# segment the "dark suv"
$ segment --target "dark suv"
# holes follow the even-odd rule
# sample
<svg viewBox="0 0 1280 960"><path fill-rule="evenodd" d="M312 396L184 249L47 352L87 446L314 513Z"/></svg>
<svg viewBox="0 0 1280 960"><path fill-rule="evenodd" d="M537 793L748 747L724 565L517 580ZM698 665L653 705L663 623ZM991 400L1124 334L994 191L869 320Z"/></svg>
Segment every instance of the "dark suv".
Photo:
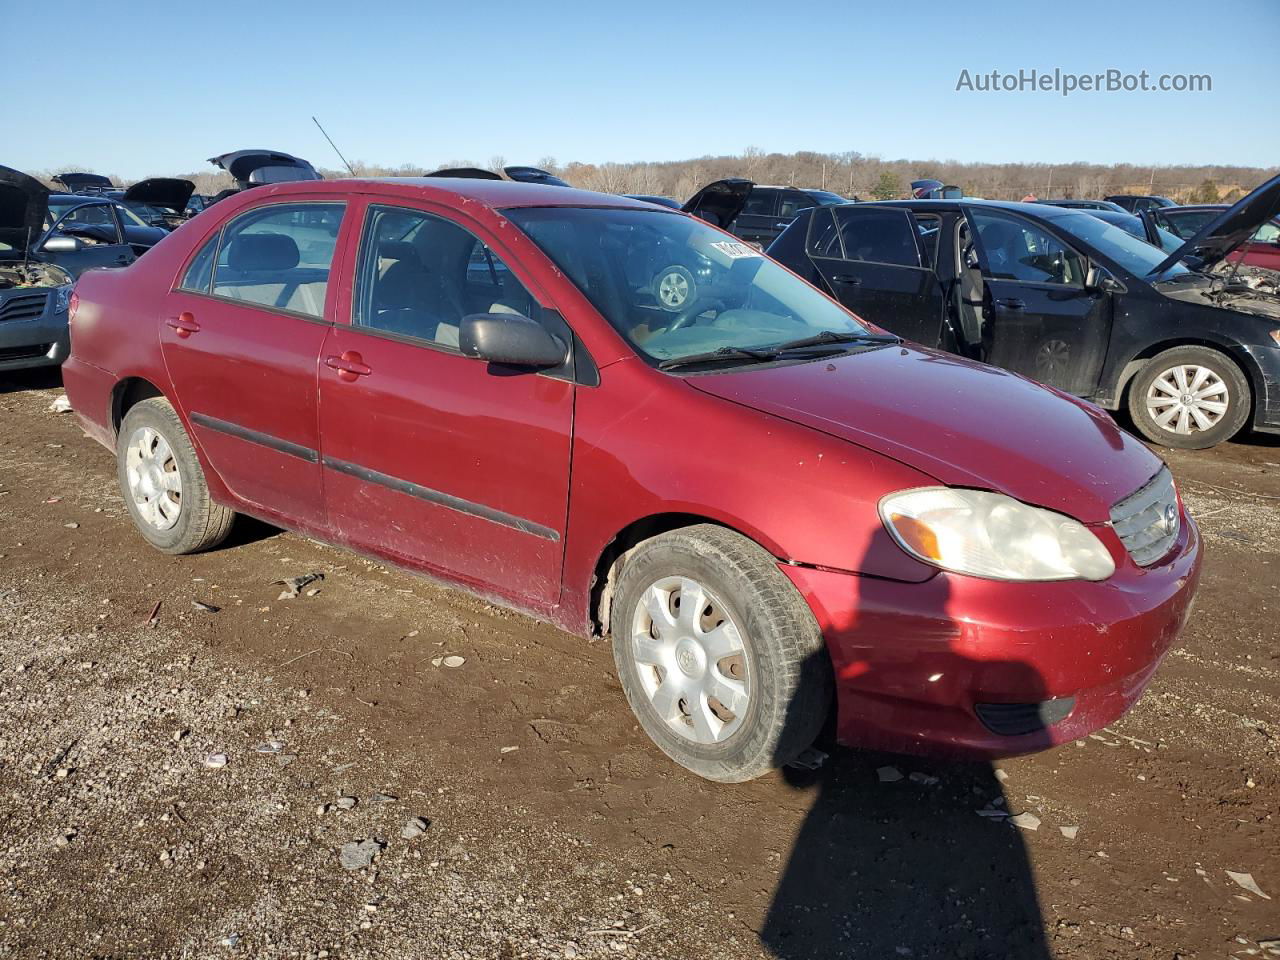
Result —
<svg viewBox="0 0 1280 960"><path fill-rule="evenodd" d="M757 184L753 186L740 213L729 229L744 240L766 246L784 230L804 209L848 203L847 199L829 191Z"/></svg>
<svg viewBox="0 0 1280 960"><path fill-rule="evenodd" d="M1205 448L1229 438L1250 422L1256 430L1280 433L1280 292L1274 279L1239 275L1227 258L1265 222L1280 213L1280 176L1216 217L1171 253L1087 212L1037 204L964 200L922 200L863 203L804 212L769 249L769 255L830 293L853 311L905 338L991 363L1115 410L1126 404L1137 428L1152 441L1182 448Z"/></svg>

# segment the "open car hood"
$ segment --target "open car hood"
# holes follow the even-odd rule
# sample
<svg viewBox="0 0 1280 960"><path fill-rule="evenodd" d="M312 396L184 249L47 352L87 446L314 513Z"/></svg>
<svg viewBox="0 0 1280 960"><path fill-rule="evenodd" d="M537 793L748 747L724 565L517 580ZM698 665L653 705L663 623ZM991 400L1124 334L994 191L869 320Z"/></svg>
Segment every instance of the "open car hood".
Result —
<svg viewBox="0 0 1280 960"><path fill-rule="evenodd" d="M528 166L505 166L502 171L513 181L566 187L571 186L566 182L547 171L539 168Z"/></svg>
<svg viewBox="0 0 1280 960"><path fill-rule="evenodd" d="M64 173L52 177L53 182L59 184L69 192L75 194L87 189L92 189L98 191L111 189L115 186L108 176L90 173Z"/></svg>
<svg viewBox="0 0 1280 960"><path fill-rule="evenodd" d="M184 211L194 191L194 183L188 180L173 178L149 178L135 183L125 191L122 198L125 203L140 203L165 208L180 214Z"/></svg>
<svg viewBox="0 0 1280 960"><path fill-rule="evenodd" d="M49 190L42 183L19 171L0 166L0 242L18 252L24 252L42 236L48 208Z"/></svg>
<svg viewBox="0 0 1280 960"><path fill-rule="evenodd" d="M1192 260L1198 269L1207 269L1222 261L1243 244L1265 223L1280 214L1280 175L1263 184L1232 206L1210 221L1152 271L1152 275L1162 273L1181 260Z"/></svg>
<svg viewBox="0 0 1280 960"><path fill-rule="evenodd" d="M681 207L683 211L725 229L734 221L741 211L754 184L752 180L741 178L726 178L705 185Z"/></svg>
<svg viewBox="0 0 1280 960"><path fill-rule="evenodd" d="M282 152L260 149L247 149L211 157L209 162L229 172L239 186L244 187L270 183L316 180L323 179L308 161Z"/></svg>

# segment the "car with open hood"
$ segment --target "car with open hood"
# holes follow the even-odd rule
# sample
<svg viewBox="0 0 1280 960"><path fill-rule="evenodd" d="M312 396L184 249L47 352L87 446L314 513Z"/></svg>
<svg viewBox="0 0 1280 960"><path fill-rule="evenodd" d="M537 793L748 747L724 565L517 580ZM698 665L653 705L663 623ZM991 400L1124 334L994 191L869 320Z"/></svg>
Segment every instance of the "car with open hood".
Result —
<svg viewBox="0 0 1280 960"><path fill-rule="evenodd" d="M610 637L620 684L642 729L673 759L711 780L741 781L792 761L810 747L835 706L835 731L847 744L965 756L1020 754L1076 739L1116 720L1139 696L1187 618L1200 572L1199 535L1162 460L1095 407L1007 372L907 342L866 322L738 238L682 211L572 188L476 179L325 180L243 192L188 223L127 272L91 271L79 282L64 384L83 427L116 455L123 501L144 542L173 555L216 547L242 512L444 579L581 636ZM630 280L659 256L710 263L708 291L673 313ZM337 227L322 243L315 222Z"/></svg>
<svg viewBox="0 0 1280 960"><path fill-rule="evenodd" d="M194 192L195 187L192 181L180 178L155 177L142 180L131 185L121 193L119 200L151 226L171 230L182 224L189 216L186 211Z"/></svg>
<svg viewBox="0 0 1280 960"><path fill-rule="evenodd" d="M79 172L67 172L51 177L52 182L71 194L86 195L100 195L117 189L111 178L99 174Z"/></svg>
<svg viewBox="0 0 1280 960"><path fill-rule="evenodd" d="M323 178L309 161L280 151L260 149L244 149L211 157L208 161L230 174L235 183L234 187L222 191L210 199L210 203L218 201L234 193L267 184L319 180Z"/></svg>
<svg viewBox="0 0 1280 960"><path fill-rule="evenodd" d="M1258 431L1280 432L1280 294L1274 274L1238 270L1227 258L1280 211L1279 176L1219 214L1171 252L1137 238L1126 228L1086 212L1035 204L986 201L899 201L845 206L809 212L770 247L770 254L868 319L914 341L992 363L1116 411L1126 407L1140 433L1154 442L1182 448L1209 448L1249 426Z"/></svg>
<svg viewBox="0 0 1280 960"><path fill-rule="evenodd" d="M1227 204L1202 204L1160 208L1143 214L1154 227L1188 240L1229 208ZM1280 217L1273 217L1260 225L1252 235L1229 255L1228 260L1250 266L1280 271Z"/></svg>

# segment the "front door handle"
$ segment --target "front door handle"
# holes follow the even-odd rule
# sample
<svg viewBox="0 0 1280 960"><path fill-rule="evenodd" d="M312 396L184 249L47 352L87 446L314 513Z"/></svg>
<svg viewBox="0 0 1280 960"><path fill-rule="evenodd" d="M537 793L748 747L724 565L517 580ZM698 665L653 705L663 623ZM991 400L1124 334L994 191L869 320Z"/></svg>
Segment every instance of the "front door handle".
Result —
<svg viewBox="0 0 1280 960"><path fill-rule="evenodd" d="M791 225L791 221L780 221L775 223L775 228L784 230Z"/></svg>
<svg viewBox="0 0 1280 960"><path fill-rule="evenodd" d="M861 278L854 275L841 274L832 276L832 281L836 283L848 285L861 285L863 281Z"/></svg>
<svg viewBox="0 0 1280 960"><path fill-rule="evenodd" d="M995 301L996 306L1011 310L1021 310L1025 308L1026 304L1022 299L1016 298L1009 298L1005 299L999 299Z"/></svg>
<svg viewBox="0 0 1280 960"><path fill-rule="evenodd" d="M345 382L353 382L362 376L368 376L372 372L371 368L364 364L361 354L355 351L346 351L340 356L329 356L325 358L325 365L336 371L339 379Z"/></svg>
<svg viewBox="0 0 1280 960"><path fill-rule="evenodd" d="M166 319L165 324L176 332L177 336L184 339L197 332L201 329L191 313L184 311L177 316Z"/></svg>

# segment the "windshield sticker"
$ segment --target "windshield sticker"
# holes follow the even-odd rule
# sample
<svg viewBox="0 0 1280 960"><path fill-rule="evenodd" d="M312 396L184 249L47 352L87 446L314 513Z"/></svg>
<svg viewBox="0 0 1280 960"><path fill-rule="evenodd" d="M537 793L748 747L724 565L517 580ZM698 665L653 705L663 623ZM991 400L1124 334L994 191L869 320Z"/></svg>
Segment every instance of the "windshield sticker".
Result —
<svg viewBox="0 0 1280 960"><path fill-rule="evenodd" d="M711 246L731 259L759 258L763 255L754 248L744 243L731 241L720 241L709 244Z"/></svg>

